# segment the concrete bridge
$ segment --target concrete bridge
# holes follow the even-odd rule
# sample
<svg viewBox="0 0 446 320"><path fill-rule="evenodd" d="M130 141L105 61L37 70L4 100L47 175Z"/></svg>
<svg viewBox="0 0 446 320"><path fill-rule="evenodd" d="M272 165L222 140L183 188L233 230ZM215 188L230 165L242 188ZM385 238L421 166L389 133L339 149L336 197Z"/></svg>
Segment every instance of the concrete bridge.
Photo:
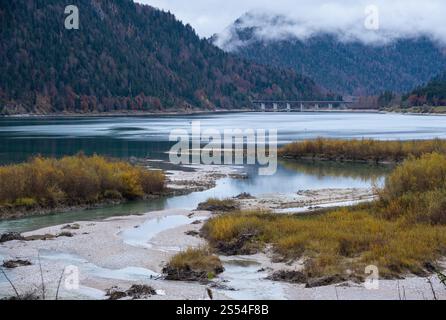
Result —
<svg viewBox="0 0 446 320"><path fill-rule="evenodd" d="M260 111L284 112L299 111L297 112L316 111L343 110L348 109L349 104L350 106L354 102L346 101L323 101L311 100L313 101L305 100L253 100L252 104L254 108Z"/></svg>

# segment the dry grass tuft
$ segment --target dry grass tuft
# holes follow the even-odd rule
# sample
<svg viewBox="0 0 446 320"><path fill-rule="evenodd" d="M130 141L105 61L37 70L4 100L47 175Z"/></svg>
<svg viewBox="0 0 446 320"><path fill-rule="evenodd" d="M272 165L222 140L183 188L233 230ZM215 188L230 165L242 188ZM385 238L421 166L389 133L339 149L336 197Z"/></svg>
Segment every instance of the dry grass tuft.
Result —
<svg viewBox="0 0 446 320"><path fill-rule="evenodd" d="M214 270L222 267L222 264L218 256L214 255L210 249L206 247L202 248L190 248L185 251L179 253L172 257L169 262L169 266L179 269L189 268L195 271L200 271L213 272Z"/></svg>

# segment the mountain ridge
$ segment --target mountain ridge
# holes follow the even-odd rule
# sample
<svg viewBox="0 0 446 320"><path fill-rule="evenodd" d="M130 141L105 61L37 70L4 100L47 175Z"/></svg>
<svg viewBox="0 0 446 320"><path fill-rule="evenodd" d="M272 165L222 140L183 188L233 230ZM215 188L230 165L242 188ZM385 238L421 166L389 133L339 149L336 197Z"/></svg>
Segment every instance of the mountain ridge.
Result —
<svg viewBox="0 0 446 320"><path fill-rule="evenodd" d="M319 84L327 89L345 94L362 95L375 95L388 90L403 93L425 83L442 70L446 69L446 48L425 36L413 38L398 39L390 42L372 43L366 43L354 38L342 38L334 33L316 32L304 35L300 38L292 32L297 33L301 30L285 17L269 17L266 23L260 26L260 17L256 20L255 15L249 14L238 19L221 34L210 38L214 43L225 50L257 63L282 67L289 67L312 78Z"/></svg>
<svg viewBox="0 0 446 320"><path fill-rule="evenodd" d="M248 61L225 52L199 37L189 25L184 25L171 14L146 5L137 4L130 0L115 1L107 0L73 0L69 4L78 6L80 15L80 30L65 30L64 23L66 16L64 12L65 6L56 0L25 0L21 1L0 1L0 60L0 114L15 114L30 113L35 114L140 111L147 112L247 108L251 99L280 99L291 96L303 98L323 98L325 94L314 81L291 70L272 66L268 67Z"/></svg>

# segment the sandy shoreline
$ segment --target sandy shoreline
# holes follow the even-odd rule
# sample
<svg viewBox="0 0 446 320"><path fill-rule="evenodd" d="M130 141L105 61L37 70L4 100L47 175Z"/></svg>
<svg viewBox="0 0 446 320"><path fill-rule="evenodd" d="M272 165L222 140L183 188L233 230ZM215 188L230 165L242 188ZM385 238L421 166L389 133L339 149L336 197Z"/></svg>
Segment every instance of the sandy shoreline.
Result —
<svg viewBox="0 0 446 320"><path fill-rule="evenodd" d="M52 299L55 295L62 272L74 266L79 272L79 288L73 289L64 285L70 275L64 274L59 299L106 299L105 292L115 286L125 290L136 284L145 284L155 288L158 294L147 299L194 299L208 299L207 289L212 290L215 299L247 299L270 300L290 299L295 300L306 299L390 299L433 299L432 287L425 278L412 277L402 280L380 280L380 290L367 290L363 284L350 283L314 288L306 288L302 285L277 282L265 279L274 272L281 270L302 270L302 260L291 264L273 263L270 250L251 256L241 256L221 257L226 271L208 284L162 280L160 276L163 268L171 256L188 247L198 247L206 244L205 240L193 234L200 230L205 220L212 216L212 212L180 209L170 209L131 216L121 216L95 221L80 221L70 224L76 228L67 229L65 224L44 228L23 234L24 236L47 235L56 235L69 231L73 237L60 236L51 240L21 241L11 241L0 244L0 262L15 259L29 260L33 265L5 270L21 294L33 291L39 294L41 290L39 260L42 267L47 299ZM237 200L243 209L266 209L281 214L307 212L325 207L341 206L374 199L370 189L351 189L296 190L293 194L269 194ZM214 187L218 179L230 177L244 179L244 174L238 168L222 166L201 166L196 170L178 171L174 170L168 171L170 185L182 192L189 190L199 191ZM446 290L435 275L431 280L437 299L446 299ZM0 276L0 298L13 296L14 292L4 277Z"/></svg>
<svg viewBox="0 0 446 320"><path fill-rule="evenodd" d="M393 299L398 300L403 295L408 299L433 299L432 290L426 278L412 277L402 280L380 280L380 290L367 290L363 285L352 283L307 289L302 285L275 282L264 279L271 273L278 270L300 270L302 264L298 261L291 265L271 262L270 256L268 252L250 256L240 256L222 257L226 271L217 278L214 284L204 285L197 283L156 280L168 259L182 248L202 246L206 242L198 237L185 234L189 231L197 231L201 228L203 221L211 216L210 212L179 210L152 212L142 216L117 217L95 222L78 222L79 229L72 231L74 237L60 237L53 240L41 241L11 241L0 245L0 259L29 259L33 265L7 270L8 275L21 293L39 289L41 283L39 269L39 255L41 263L48 297L54 296L61 273L66 267L75 266L79 269L80 288L76 290L67 290L63 284L60 294L61 299L104 299L106 290L116 286L127 290L132 284L148 284L161 293L149 299L207 299L206 289L211 288L216 299ZM62 225L25 233L24 236L51 234L58 234L64 230ZM431 280L438 299L446 299L446 290L436 277L432 276ZM0 297L11 296L14 292L3 278L0 282Z"/></svg>

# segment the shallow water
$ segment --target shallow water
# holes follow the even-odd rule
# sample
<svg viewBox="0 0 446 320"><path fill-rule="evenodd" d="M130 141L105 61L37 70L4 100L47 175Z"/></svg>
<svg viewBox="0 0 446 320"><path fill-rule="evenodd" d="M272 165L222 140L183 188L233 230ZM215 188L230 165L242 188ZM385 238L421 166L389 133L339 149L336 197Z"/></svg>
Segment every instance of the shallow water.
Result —
<svg viewBox="0 0 446 320"><path fill-rule="evenodd" d="M81 273L94 277L109 279L131 281L146 280L152 278L156 278L160 276L159 274L151 270L144 268L130 266L122 269L109 269L97 266L85 259L76 255L67 253L47 250L41 250L40 255L40 259L54 261L67 265L73 265L78 267Z"/></svg>
<svg viewBox="0 0 446 320"><path fill-rule="evenodd" d="M321 136L335 138L360 138L364 137L382 139L423 139L435 137L446 138L446 117L440 116L411 115L368 113L322 113L235 113L182 116L109 117L75 118L0 118L0 163L22 161L35 154L58 156L77 153L81 150L88 154L97 153L122 158L136 157L140 158L149 157L157 159L167 159L166 152L172 144L167 140L172 129L185 129L190 131L191 121L200 121L203 129L218 129L221 133L225 129L278 129L278 145L296 140Z"/></svg>
<svg viewBox="0 0 446 320"><path fill-rule="evenodd" d="M84 210L79 210L51 215L29 217L13 220L0 221L0 233L11 231L22 232L30 231L50 226L71 223L78 221L96 220L116 216L132 215L168 209L180 209L193 210L197 208L198 204L205 201L209 198L224 198L237 196L241 193L246 192L258 197L265 194L280 193L287 195L294 194L300 190L322 189L329 188L366 188L371 187L373 183L381 181L390 168L364 165L328 164L317 164L305 162L299 163L284 161L279 163L277 174L273 176L258 176L256 167L246 167L248 179L225 178L218 180L214 188L181 196L167 197L154 200L138 201L96 209Z"/></svg>
<svg viewBox="0 0 446 320"><path fill-rule="evenodd" d="M152 248L153 246L151 240L159 234L165 231L184 225L190 224L195 221L199 220L203 220L203 217L194 217L190 218L186 216L182 215L176 215L172 216L168 216L156 218L149 219L137 228L133 228L125 230L119 234L125 243L132 246L148 248ZM172 250L179 251L183 248L165 248L165 250Z"/></svg>
<svg viewBox="0 0 446 320"><path fill-rule="evenodd" d="M238 260L234 258L222 258L225 270L219 277L227 281L224 284L230 288L237 289L233 291L229 290L222 290L220 291L231 299L240 300L286 300L287 297L282 283L272 281L265 279L268 275L268 273L264 271L258 271L263 267L257 262L249 258L241 259Z"/></svg>

